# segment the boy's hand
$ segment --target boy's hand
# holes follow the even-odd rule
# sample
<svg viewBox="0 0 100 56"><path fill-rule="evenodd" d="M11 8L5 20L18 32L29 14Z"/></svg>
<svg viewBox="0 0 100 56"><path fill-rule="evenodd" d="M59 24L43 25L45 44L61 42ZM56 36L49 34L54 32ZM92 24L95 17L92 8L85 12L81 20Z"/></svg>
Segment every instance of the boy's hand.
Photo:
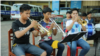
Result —
<svg viewBox="0 0 100 56"><path fill-rule="evenodd" d="M76 22L81 21L79 19L81 18L79 16L75 16L74 20L72 21Z"/></svg>
<svg viewBox="0 0 100 56"><path fill-rule="evenodd" d="M76 16L73 21L76 22L77 22L78 18L78 16Z"/></svg>
<svg viewBox="0 0 100 56"><path fill-rule="evenodd" d="M50 30L53 29L53 28L55 24L56 23L52 23L50 27Z"/></svg>
<svg viewBox="0 0 100 56"><path fill-rule="evenodd" d="M32 27L36 28L38 24L38 22L34 20L33 20L30 25L31 28L34 28Z"/></svg>
<svg viewBox="0 0 100 56"><path fill-rule="evenodd" d="M77 23L78 22L80 24L82 24L82 21L78 15Z"/></svg>

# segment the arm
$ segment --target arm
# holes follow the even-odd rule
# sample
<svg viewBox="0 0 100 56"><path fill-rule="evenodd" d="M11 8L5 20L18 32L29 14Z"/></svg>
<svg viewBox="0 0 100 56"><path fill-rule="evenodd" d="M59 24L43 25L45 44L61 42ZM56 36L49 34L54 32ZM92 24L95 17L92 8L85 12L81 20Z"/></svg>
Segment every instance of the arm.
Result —
<svg viewBox="0 0 100 56"><path fill-rule="evenodd" d="M29 25L28 27L21 31L18 31L14 32L16 37L19 38L23 36L31 27Z"/></svg>
<svg viewBox="0 0 100 56"><path fill-rule="evenodd" d="M57 33L57 29L53 29L53 34L56 35Z"/></svg>
<svg viewBox="0 0 100 56"><path fill-rule="evenodd" d="M42 38L47 35L47 32L43 32L45 33L39 33L41 34L41 38Z"/></svg>
<svg viewBox="0 0 100 56"><path fill-rule="evenodd" d="M66 28L69 32L71 30L74 24L74 23L78 21L79 16L75 17L75 19L72 19L72 23L69 25L70 22L67 21L66 24Z"/></svg>
<svg viewBox="0 0 100 56"><path fill-rule="evenodd" d="M39 32L38 30L34 30L33 32L32 30L32 34L36 37L38 36Z"/></svg>
<svg viewBox="0 0 100 56"><path fill-rule="evenodd" d="M16 27L13 27L16 26L16 24L13 24L13 26L12 28L14 28L12 29L17 31L14 31L15 36L18 38L22 37L23 35L33 27L36 26L37 21L36 23L36 21L32 21L32 22L29 26L24 29L25 30L19 31L18 29L19 27L16 28ZM16 30L16 29L17 29L17 30Z"/></svg>
<svg viewBox="0 0 100 56"><path fill-rule="evenodd" d="M86 27L81 25L82 26L82 30L85 31L86 31Z"/></svg>
<svg viewBox="0 0 100 56"><path fill-rule="evenodd" d="M54 24L53 22L48 30L49 31L51 31L53 28ZM47 32L43 32L45 33L41 33L41 36L42 38L47 35ZM56 35L56 32L55 33Z"/></svg>
<svg viewBox="0 0 100 56"><path fill-rule="evenodd" d="M69 32L72 28L74 24L74 20L70 25L66 27L66 28ZM66 24L68 24L67 21Z"/></svg>

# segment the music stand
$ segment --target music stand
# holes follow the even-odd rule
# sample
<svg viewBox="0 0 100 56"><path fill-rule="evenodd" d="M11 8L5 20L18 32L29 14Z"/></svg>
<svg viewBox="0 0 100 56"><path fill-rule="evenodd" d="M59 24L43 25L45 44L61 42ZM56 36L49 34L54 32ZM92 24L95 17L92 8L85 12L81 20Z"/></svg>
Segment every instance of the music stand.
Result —
<svg viewBox="0 0 100 56"><path fill-rule="evenodd" d="M78 32L80 33L71 34L64 38L60 43L69 42L71 42L71 48L70 49L72 50L72 41L76 41L77 40L85 34L87 33L85 32ZM72 52L69 54L71 55Z"/></svg>
<svg viewBox="0 0 100 56"><path fill-rule="evenodd" d="M99 38L100 37L100 33L98 31L97 33L87 38L87 40L95 40ZM95 55L93 56L96 56L97 44L98 41L96 41L95 50Z"/></svg>

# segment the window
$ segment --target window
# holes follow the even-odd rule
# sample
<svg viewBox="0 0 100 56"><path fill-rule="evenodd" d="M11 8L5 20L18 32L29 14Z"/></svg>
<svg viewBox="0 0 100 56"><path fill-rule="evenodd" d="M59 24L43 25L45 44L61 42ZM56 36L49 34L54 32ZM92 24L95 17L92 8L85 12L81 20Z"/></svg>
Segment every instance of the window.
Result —
<svg viewBox="0 0 100 56"><path fill-rule="evenodd" d="M31 12L34 12L33 8L32 7Z"/></svg>
<svg viewBox="0 0 100 56"><path fill-rule="evenodd" d="M39 6L39 12L42 12L42 10Z"/></svg>
<svg viewBox="0 0 100 56"><path fill-rule="evenodd" d="M6 10L9 11L11 10L11 7L7 6L6 5Z"/></svg>
<svg viewBox="0 0 100 56"><path fill-rule="evenodd" d="M19 9L21 5L15 5L12 7L12 11L19 11Z"/></svg>
<svg viewBox="0 0 100 56"><path fill-rule="evenodd" d="M3 6L1 6L1 10L5 10L5 7Z"/></svg>
<svg viewBox="0 0 100 56"><path fill-rule="evenodd" d="M100 11L97 9L95 9L90 12L94 13L98 13Z"/></svg>
<svg viewBox="0 0 100 56"><path fill-rule="evenodd" d="M38 7L34 7L33 11L34 9L34 12L38 12Z"/></svg>

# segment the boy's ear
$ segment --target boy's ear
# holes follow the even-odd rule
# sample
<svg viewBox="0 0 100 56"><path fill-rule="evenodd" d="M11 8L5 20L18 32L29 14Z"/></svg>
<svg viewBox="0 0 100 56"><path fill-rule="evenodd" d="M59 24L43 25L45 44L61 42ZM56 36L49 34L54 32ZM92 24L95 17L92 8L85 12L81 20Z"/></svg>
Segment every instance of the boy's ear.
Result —
<svg viewBox="0 0 100 56"><path fill-rule="evenodd" d="M45 15L45 13L42 14Z"/></svg>
<svg viewBox="0 0 100 56"><path fill-rule="evenodd" d="M22 12L20 12L20 15L22 15Z"/></svg>

